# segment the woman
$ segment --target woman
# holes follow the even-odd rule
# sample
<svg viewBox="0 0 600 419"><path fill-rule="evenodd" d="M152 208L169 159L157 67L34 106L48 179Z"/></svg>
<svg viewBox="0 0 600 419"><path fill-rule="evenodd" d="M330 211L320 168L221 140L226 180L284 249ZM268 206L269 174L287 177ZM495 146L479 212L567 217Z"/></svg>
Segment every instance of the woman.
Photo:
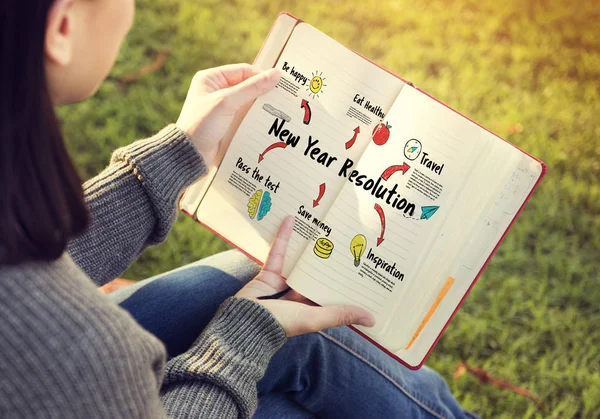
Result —
<svg viewBox="0 0 600 419"><path fill-rule="evenodd" d="M293 292L280 299L262 299L285 289L280 272L294 219L284 221L262 271L239 254L229 252L142 283L121 293L121 306L101 294L95 288L120 274L146 246L163 241L174 220L177 198L182 189L203 174L214 158L225 129L238 109L273 87L280 78L276 70L261 73L249 65L231 65L201 72L195 76L178 121L155 136L115 151L108 168L82 187L65 149L53 106L84 100L94 93L111 68L133 18L133 0L4 0L0 17L0 78L3 82L0 109L0 339L0 417L86 418L217 417L250 417L254 412L263 417L300 417L315 414L344 417L460 417L465 415L438 375L429 370L408 371L341 327L318 334L312 332L349 323L373 326L373 317L357 307L315 307ZM129 310L154 335L144 330L125 310ZM167 363L164 344L172 358Z"/></svg>

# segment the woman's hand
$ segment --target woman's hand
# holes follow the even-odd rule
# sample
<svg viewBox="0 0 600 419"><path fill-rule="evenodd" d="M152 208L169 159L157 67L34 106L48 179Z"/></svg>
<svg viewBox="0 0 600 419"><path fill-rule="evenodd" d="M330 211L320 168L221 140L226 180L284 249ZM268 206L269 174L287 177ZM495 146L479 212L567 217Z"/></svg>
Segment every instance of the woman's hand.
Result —
<svg viewBox="0 0 600 419"><path fill-rule="evenodd" d="M228 129L236 112L242 107L273 88L278 82L281 74L277 68L264 71L248 64L233 64L201 71L196 74L193 79L180 115L176 125L187 133L205 161L207 166L211 164L218 152L220 142Z"/></svg>
<svg viewBox="0 0 600 419"><path fill-rule="evenodd" d="M304 297L292 290L280 299L276 300L272 299L263 300L257 298L276 294L286 289L287 285L281 275L288 243L293 231L294 217L287 217L282 224L275 239L265 264L260 273L237 293L236 297L254 300L268 309L280 323L288 337L317 331L332 327L344 325L355 324L371 327L375 325L375 319L364 309L352 306L339 306L319 307Z"/></svg>

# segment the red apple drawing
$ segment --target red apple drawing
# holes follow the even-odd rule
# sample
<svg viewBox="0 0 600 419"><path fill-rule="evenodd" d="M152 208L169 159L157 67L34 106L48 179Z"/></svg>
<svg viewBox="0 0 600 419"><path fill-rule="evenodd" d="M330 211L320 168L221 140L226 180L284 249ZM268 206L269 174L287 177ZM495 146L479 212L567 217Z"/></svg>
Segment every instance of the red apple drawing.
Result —
<svg viewBox="0 0 600 419"><path fill-rule="evenodd" d="M386 122L385 124L383 123L378 124L374 129L372 135L373 142L377 145L381 145L385 144L388 140L390 135L390 130L391 126Z"/></svg>

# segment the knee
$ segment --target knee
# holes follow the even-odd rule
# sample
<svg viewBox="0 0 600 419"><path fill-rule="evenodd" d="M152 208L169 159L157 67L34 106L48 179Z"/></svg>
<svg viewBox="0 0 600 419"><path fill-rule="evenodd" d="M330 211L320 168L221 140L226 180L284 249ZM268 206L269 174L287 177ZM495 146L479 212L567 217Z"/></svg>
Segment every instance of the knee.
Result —
<svg viewBox="0 0 600 419"><path fill-rule="evenodd" d="M325 333L320 332L316 333L311 333L290 338L284 347L289 354L286 358L294 364L300 374L304 375L307 382L312 379L308 376L315 373L320 374L329 370L336 364L340 357L338 346L333 344Z"/></svg>
<svg viewBox="0 0 600 419"><path fill-rule="evenodd" d="M285 344L278 352L276 356L272 359L271 365L277 369L284 369L288 370L293 369L299 377L309 371L320 370L325 367L330 356L327 340L318 333L310 333L289 338Z"/></svg>

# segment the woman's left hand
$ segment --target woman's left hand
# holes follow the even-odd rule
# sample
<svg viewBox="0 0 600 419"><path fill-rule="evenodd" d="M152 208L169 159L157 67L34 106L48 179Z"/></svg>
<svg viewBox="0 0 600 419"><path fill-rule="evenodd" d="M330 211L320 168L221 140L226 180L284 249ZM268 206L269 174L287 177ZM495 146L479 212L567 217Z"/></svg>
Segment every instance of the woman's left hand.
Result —
<svg viewBox="0 0 600 419"><path fill-rule="evenodd" d="M293 231L294 217L290 216L286 218L280 227L265 263L260 273L237 293L235 297L250 299L264 306L280 323L288 337L314 332L328 328L354 324L370 327L375 326L375 319L369 312L362 308L348 305L338 305L323 307L319 307L292 289L279 299L264 299L264 297L280 293L288 288L286 282L281 275L284 263L288 243Z"/></svg>
<svg viewBox="0 0 600 419"><path fill-rule="evenodd" d="M281 72L277 69L262 71L256 67L248 64L233 64L205 70L196 73L193 79L180 115L176 125L187 133L202 156L207 166L211 164L218 152L220 143L231 123L236 112L242 107L273 88L279 82Z"/></svg>

